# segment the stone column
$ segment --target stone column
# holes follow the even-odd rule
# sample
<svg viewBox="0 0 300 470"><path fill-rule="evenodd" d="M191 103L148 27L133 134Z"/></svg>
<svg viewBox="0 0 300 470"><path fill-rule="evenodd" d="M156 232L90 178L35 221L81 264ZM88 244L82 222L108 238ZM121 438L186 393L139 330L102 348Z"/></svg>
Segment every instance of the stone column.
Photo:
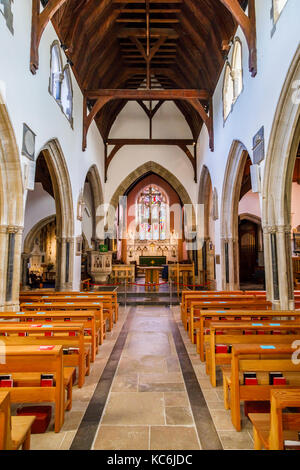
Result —
<svg viewBox="0 0 300 470"><path fill-rule="evenodd" d="M293 277L292 271L291 250L290 242L291 226L289 225L275 225L271 226L263 226L264 238L265 264L266 287L267 293L267 298L273 302L275 309L288 310L294 308Z"/></svg>
<svg viewBox="0 0 300 470"><path fill-rule="evenodd" d="M238 243L232 236L227 238L221 238L221 244L222 266L222 289L231 291L232 290L237 290L239 287L239 277L238 254Z"/></svg>
<svg viewBox="0 0 300 470"><path fill-rule="evenodd" d="M266 225L262 227L263 233L264 256L265 272L265 282L266 288L267 300L274 301L273 286L272 262L271 236L272 227ZM273 231L275 234L275 226Z"/></svg>
<svg viewBox="0 0 300 470"><path fill-rule="evenodd" d="M74 261L75 245L75 241L74 237L57 237L56 265L56 285L55 287L57 291L72 290L73 286L73 273Z"/></svg>
<svg viewBox="0 0 300 470"><path fill-rule="evenodd" d="M279 287L280 301L280 306L282 310L290 309L294 309L294 296L292 268L290 236L291 236L291 225L280 225L275 228L277 228L277 246L278 268Z"/></svg>
<svg viewBox="0 0 300 470"><path fill-rule="evenodd" d="M15 226L8 226L2 225L0 228L0 249L2 254L0 262L0 309L7 311L15 311L19 309L20 272L21 260L21 248L23 227Z"/></svg>
<svg viewBox="0 0 300 470"><path fill-rule="evenodd" d="M0 226L0 251L1 255L0 260L0 310L3 311L6 300L6 289L7 267L7 238L8 240L7 233L7 226Z"/></svg>

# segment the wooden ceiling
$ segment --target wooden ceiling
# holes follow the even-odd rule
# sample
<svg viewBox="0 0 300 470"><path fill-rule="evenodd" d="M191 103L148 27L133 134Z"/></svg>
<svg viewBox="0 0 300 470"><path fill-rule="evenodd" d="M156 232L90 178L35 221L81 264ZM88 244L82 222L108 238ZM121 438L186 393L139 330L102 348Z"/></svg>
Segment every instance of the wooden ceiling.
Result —
<svg viewBox="0 0 300 470"><path fill-rule="evenodd" d="M214 90L228 53L228 45L235 35L237 24L221 0L66 0L51 19L82 91L101 89L199 89L207 90L211 97ZM128 101L118 99L105 105L95 119L104 141L108 139L110 130L117 116ZM187 102L180 100L174 100L190 127L194 139L197 140L203 122L196 110ZM241 7L245 8L247 2L240 0ZM147 59L150 53L151 60L147 66ZM43 0L44 7L49 2Z"/></svg>

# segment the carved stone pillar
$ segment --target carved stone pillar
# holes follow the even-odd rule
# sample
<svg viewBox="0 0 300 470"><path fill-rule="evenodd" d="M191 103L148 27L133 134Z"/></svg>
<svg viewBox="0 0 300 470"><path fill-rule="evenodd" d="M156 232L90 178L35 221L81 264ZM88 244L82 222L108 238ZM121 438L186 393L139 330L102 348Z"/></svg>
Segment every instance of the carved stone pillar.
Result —
<svg viewBox="0 0 300 470"><path fill-rule="evenodd" d="M20 276L21 254L21 248L23 227L15 226L2 226L0 228L0 248L2 255L0 261L0 308L7 311L11 310L14 311L19 308L19 298Z"/></svg>
<svg viewBox="0 0 300 470"><path fill-rule="evenodd" d="M265 271L266 281L267 299L273 301L275 309L289 310L294 308L293 279L292 271L291 250L290 241L291 225L274 225L263 227L264 239L265 261Z"/></svg>
<svg viewBox="0 0 300 470"><path fill-rule="evenodd" d="M275 233L275 227L267 226L262 227L263 232L264 248L264 253L265 275L265 282L266 288L267 300L274 301L273 286L273 271L272 254L271 237L271 233ZM277 302L280 300L278 296ZM277 268L278 270L277 261L276 263ZM275 277L278 275L276 273ZM274 260L275 263L275 257Z"/></svg>
<svg viewBox="0 0 300 470"><path fill-rule="evenodd" d="M56 290L61 291L68 290L72 290L73 286L73 277L74 257L75 241L73 237L57 237L56 265Z"/></svg>
<svg viewBox="0 0 300 470"><path fill-rule="evenodd" d="M238 254L238 241L231 237L226 238L221 238L222 267L222 290L237 290L239 287L239 277Z"/></svg>

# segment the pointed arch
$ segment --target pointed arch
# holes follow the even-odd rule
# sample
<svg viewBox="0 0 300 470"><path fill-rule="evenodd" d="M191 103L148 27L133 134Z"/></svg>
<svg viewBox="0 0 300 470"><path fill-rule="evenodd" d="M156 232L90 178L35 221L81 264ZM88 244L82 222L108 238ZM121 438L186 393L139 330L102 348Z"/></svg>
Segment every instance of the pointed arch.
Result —
<svg viewBox="0 0 300 470"><path fill-rule="evenodd" d="M279 100L273 122L266 158L263 181L262 199L263 203L263 222L265 253L265 261L268 296L282 309L293 308L294 304L292 273L291 248L290 243L291 233L291 204L292 178L298 146L300 141L300 117L299 94L300 72L300 45L294 57L287 75Z"/></svg>
<svg viewBox="0 0 300 470"><path fill-rule="evenodd" d="M89 182L91 188L93 199L93 209L92 207L93 215L92 213L93 221L93 232L92 239L96 246L101 240L97 238L97 227L102 224L104 216L104 212L103 208L104 204L104 200L102 184L98 167L94 163L89 169L87 173L85 181Z"/></svg>
<svg viewBox="0 0 300 470"><path fill-rule="evenodd" d="M222 289L235 290L239 288L239 261L238 238L238 206L244 167L249 154L245 146L239 141L233 141L227 161L222 190L220 231L221 239L221 253L222 275Z"/></svg>
<svg viewBox="0 0 300 470"><path fill-rule="evenodd" d="M24 243L24 247L23 249L25 254L30 254L33 248L34 244L34 242L39 232L46 226L51 223L55 221L57 215L53 214L44 218L39 221L30 229L25 238Z"/></svg>
<svg viewBox="0 0 300 470"><path fill-rule="evenodd" d="M57 139L49 140L42 148L41 151L45 159L51 178L54 194L56 209L56 221L57 263L56 290L65 290L72 289L73 281L73 271L75 243L74 236L74 210L71 184L67 164L60 145Z"/></svg>
<svg viewBox="0 0 300 470"><path fill-rule="evenodd" d="M14 310L18 308L19 300L20 257L23 227L24 218L23 211L23 186L21 166L18 149L14 132L5 103L0 94L0 251L2 254L0 261L0 309L10 309Z"/></svg>
<svg viewBox="0 0 300 470"><path fill-rule="evenodd" d="M177 193L180 198L183 205L188 204L192 205L191 199L188 193L177 177L162 166L155 162L149 161L137 168L132 172L123 180L114 193L110 201L110 205L115 208L117 208L119 201L119 197L123 195L126 191L136 180L140 178L147 173L151 172L155 173L165 179L173 188Z"/></svg>

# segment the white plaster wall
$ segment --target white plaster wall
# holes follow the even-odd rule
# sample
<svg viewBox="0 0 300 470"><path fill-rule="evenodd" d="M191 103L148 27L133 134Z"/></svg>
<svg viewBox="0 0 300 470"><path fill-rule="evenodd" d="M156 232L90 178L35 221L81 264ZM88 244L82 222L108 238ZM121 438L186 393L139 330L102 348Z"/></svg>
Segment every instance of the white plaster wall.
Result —
<svg viewBox="0 0 300 470"><path fill-rule="evenodd" d="M50 67L50 46L57 37L51 23L48 24L42 37L39 49L39 69L36 75L32 75L29 69L30 55L31 25L31 0L16 0L12 5L14 20L14 35L12 35L6 26L4 18L0 14L0 85L1 93L5 94L6 103L17 141L21 162L27 161L21 155L23 123L27 124L36 134L36 157L40 149L51 139L57 139L62 149L67 165L71 181L73 196L75 228L74 236L81 235L81 222L76 220L77 201L87 173L92 164L97 164L102 179L103 173L103 157L104 153L102 140L94 122L92 123L88 135L86 152L82 152L82 94L72 73L72 82L74 94L73 105L74 131L58 105L48 91ZM74 287L78 288L80 277L80 256L76 256L74 264ZM66 59L62 50L63 62L66 63ZM24 191L24 208L27 195Z"/></svg>
<svg viewBox="0 0 300 470"><path fill-rule="evenodd" d="M244 214L249 214L254 215L260 218L261 218L261 212L260 201L258 193L253 193L252 191L248 191L242 198L239 203L238 209L238 213L239 215Z"/></svg>
<svg viewBox="0 0 300 470"><path fill-rule="evenodd" d="M121 182L124 178L138 167L149 161L153 161L158 163L176 176L188 192L193 202L196 202L196 194L197 186L194 182L194 172L191 164L182 150L177 147L171 146L124 146L118 152L110 164L108 171L108 180L105 186L105 200L108 204L110 199ZM163 138L169 139L173 138L192 139L191 131L185 119L173 102L165 102L154 116L152 126L152 138ZM149 120L142 108L135 102L128 102L120 113L111 129L109 138L149 138ZM189 146L190 151L193 152L193 147ZM109 151L113 148L109 146Z"/></svg>
<svg viewBox="0 0 300 470"><path fill-rule="evenodd" d="M300 187L297 183L293 183L292 186L292 190L291 211L291 223L292 229L296 228L300 223Z"/></svg>
<svg viewBox="0 0 300 470"><path fill-rule="evenodd" d="M41 183L35 183L34 191L29 191L28 194L24 220L24 228L22 242L22 247L23 247L25 239L29 231L41 220L56 213L55 202L54 198L49 195L49 193L44 190Z"/></svg>
<svg viewBox="0 0 300 470"><path fill-rule="evenodd" d="M274 116L282 88L289 68L298 46L300 37L299 30L300 4L299 0L288 0L286 5L276 25L276 30L272 37L273 22L270 15L273 0L256 0L257 36L258 72L255 78L251 77L248 68L249 52L243 32L238 28L236 36L242 41L243 59L243 73L244 85L242 93L236 102L231 113L224 124L223 119L223 109L222 94L224 75L224 68L219 80L213 97L215 150L213 154L209 149L208 142L208 134L205 126L203 126L198 142L198 174L200 174L202 165L206 165L210 172L213 187L217 188L219 196L219 207L221 211L223 180L228 157L233 140L239 140L246 146L252 160L252 139L262 125L265 130L265 147L267 152ZM220 219L215 223L216 247L216 254L220 254ZM218 289L221 285L221 265L217 265L217 277ZM263 182L264 161L261 165L261 173ZM228 57L231 61L232 48Z"/></svg>

